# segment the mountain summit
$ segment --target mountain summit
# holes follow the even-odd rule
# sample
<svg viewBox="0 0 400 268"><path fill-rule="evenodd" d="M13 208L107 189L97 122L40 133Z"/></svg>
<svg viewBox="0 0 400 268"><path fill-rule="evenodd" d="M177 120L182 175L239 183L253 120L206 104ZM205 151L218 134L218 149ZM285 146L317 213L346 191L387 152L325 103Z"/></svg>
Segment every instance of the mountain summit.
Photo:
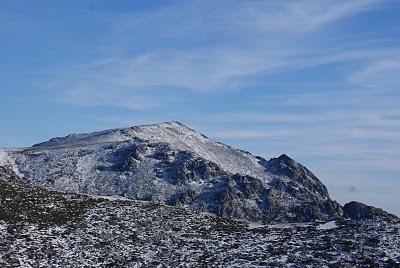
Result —
<svg viewBox="0 0 400 268"><path fill-rule="evenodd" d="M312 172L286 155L268 160L214 141L179 122L167 122L159 124L137 126L84 134L74 134L49 140L31 147L3 152L16 171L23 175L29 183L62 191L98 195L121 196L133 199L164 203L169 205L189 207L195 210L214 213L218 215L254 221L275 222L301 222L319 220L332 220L340 218L342 214L342 207L330 198L327 189Z"/></svg>

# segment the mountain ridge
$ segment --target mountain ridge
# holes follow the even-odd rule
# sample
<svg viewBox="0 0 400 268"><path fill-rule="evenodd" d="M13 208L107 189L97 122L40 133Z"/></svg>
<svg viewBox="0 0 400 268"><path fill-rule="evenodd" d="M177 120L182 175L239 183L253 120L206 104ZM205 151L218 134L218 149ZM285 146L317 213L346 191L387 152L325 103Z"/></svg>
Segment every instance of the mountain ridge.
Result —
<svg viewBox="0 0 400 268"><path fill-rule="evenodd" d="M317 220L333 220L342 217L342 207L335 201L331 199L327 188L312 172L285 154L269 160L212 140L191 128L177 121L171 121L158 124L143 125L81 134L73 134L63 137L57 137L24 149L6 151L8 156L12 160L14 168L23 175L29 183L61 191L100 195L117 195L134 199L155 201L171 205L189 207L196 210L212 212L218 215L255 221L276 222L301 222Z"/></svg>

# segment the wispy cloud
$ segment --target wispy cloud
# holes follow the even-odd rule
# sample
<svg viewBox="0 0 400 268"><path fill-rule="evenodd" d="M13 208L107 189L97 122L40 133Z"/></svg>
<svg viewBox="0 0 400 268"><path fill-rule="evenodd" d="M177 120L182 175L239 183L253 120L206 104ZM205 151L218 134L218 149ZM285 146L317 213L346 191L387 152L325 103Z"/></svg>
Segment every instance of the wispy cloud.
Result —
<svg viewBox="0 0 400 268"><path fill-rule="evenodd" d="M400 55L394 55L393 54L394 58L386 59L385 58L374 61L362 69L358 71L351 75L350 80L351 82L365 87L376 88L380 88L380 90L386 90L392 88L398 88L400 85L400 75L399 77L400 69Z"/></svg>
<svg viewBox="0 0 400 268"><path fill-rule="evenodd" d="M284 137L293 136L296 134L295 131L291 130L237 130L223 130L225 131L211 132L208 134L218 139L245 139L266 138L280 138Z"/></svg>
<svg viewBox="0 0 400 268"><path fill-rule="evenodd" d="M350 51L334 51L334 46L321 48L306 40L311 33L318 31L338 20L378 7L383 2L371 0L341 1L312 1L303 2L261 1L238 2L234 5L221 2L205 2L201 1L163 7L144 14L126 14L116 17L108 33L108 38L119 42L118 46L112 45L102 49L103 54L85 66L73 66L61 68L60 72L53 76L51 91L61 92L62 100L81 105L108 105L134 109L149 109L163 104L167 106L171 98L165 98L161 101L153 96L154 89L163 92L171 88L205 92L210 91L245 90L247 78L262 74L272 74L293 69L308 68L329 63L369 58L384 53L380 51L354 49ZM303 46L298 46L296 42L301 42Z"/></svg>
<svg viewBox="0 0 400 268"><path fill-rule="evenodd" d="M232 16L237 21L244 22L245 25L251 28L266 31L284 31L292 33L302 33L317 30L326 25L335 21L373 8L377 8L379 3L382 4L382 1L372 0L340 1L312 1L307 1L267 2L257 1L243 4L241 9L236 16ZM270 13L272 9L274 12Z"/></svg>

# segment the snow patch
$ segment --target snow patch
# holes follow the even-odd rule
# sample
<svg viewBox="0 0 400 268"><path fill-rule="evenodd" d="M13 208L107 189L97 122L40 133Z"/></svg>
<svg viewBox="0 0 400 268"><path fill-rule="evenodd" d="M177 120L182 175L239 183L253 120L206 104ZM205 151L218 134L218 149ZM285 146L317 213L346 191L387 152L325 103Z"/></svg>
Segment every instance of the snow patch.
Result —
<svg viewBox="0 0 400 268"><path fill-rule="evenodd" d="M266 225L261 223L255 222L248 222L247 224L249 229L256 229L266 227Z"/></svg>
<svg viewBox="0 0 400 268"><path fill-rule="evenodd" d="M10 164L9 161L9 157L6 151L2 149L0 149L0 166L8 166Z"/></svg>
<svg viewBox="0 0 400 268"><path fill-rule="evenodd" d="M20 173L18 168L14 160L5 149L0 149L0 166L4 166L11 167L14 172L21 178L22 178L25 176L21 173Z"/></svg>
<svg viewBox="0 0 400 268"><path fill-rule="evenodd" d="M335 221L331 221L329 222L328 222L324 224L317 226L317 229L320 230L328 230L333 229L339 227L337 226Z"/></svg>
<svg viewBox="0 0 400 268"><path fill-rule="evenodd" d="M111 201L121 200L122 201L126 201L139 202L136 200L130 199L125 197L117 196L107 196L91 195L86 195L89 196L94 199L103 199Z"/></svg>

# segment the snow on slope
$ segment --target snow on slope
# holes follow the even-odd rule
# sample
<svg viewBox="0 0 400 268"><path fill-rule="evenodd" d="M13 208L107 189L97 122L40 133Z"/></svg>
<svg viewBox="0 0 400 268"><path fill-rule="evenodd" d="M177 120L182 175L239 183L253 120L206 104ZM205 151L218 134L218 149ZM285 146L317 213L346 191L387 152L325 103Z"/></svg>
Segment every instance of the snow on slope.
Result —
<svg viewBox="0 0 400 268"><path fill-rule="evenodd" d="M318 230L330 230L338 227L335 221L332 221L328 222L318 226L317 227Z"/></svg>
<svg viewBox="0 0 400 268"><path fill-rule="evenodd" d="M8 157L9 159L7 152L2 149L0 149L0 166L5 166L9 164L9 160Z"/></svg>
<svg viewBox="0 0 400 268"><path fill-rule="evenodd" d="M178 122L167 122L159 124L137 126L129 128L109 130L85 134L74 134L61 138L55 138L43 143L35 145L36 149L55 149L76 147L115 142L130 141L138 138L152 142L159 143L166 143L178 150L192 152L203 158L220 166L223 170L234 174L236 173L261 178L268 182L269 177L264 168L259 162L260 160L251 154L235 149L223 144L210 140L205 136Z"/></svg>
<svg viewBox="0 0 400 268"><path fill-rule="evenodd" d="M22 178L24 177L23 174L20 173L14 160L9 154L7 151L8 150L2 149L0 147L0 166L10 166L16 174ZM8 151L10 151L9 149Z"/></svg>
<svg viewBox="0 0 400 268"><path fill-rule="evenodd" d="M336 219L340 213L340 206L330 199L325 186L310 172L285 155L268 161L245 152L211 140L205 136L178 122L167 122L162 124L146 125L116 129L86 134L74 134L60 138L54 138L31 147L18 150L6 150L9 156L29 183L61 191L108 196L119 196L139 200L150 200L173 205L189 206L202 211L207 211L221 215L250 219L256 221L264 219L276 221L300 221Z"/></svg>
<svg viewBox="0 0 400 268"><path fill-rule="evenodd" d="M210 140L205 136L178 122L168 122L163 124L147 125L141 126L128 129L129 135L143 139L151 139L158 142L165 142L173 145L176 149L190 151L209 161L213 162L220 166L224 170L233 173L233 174L238 173L243 175L247 175L260 178L268 179L265 172L265 168L259 164L259 159L248 153L234 149L226 145Z"/></svg>

